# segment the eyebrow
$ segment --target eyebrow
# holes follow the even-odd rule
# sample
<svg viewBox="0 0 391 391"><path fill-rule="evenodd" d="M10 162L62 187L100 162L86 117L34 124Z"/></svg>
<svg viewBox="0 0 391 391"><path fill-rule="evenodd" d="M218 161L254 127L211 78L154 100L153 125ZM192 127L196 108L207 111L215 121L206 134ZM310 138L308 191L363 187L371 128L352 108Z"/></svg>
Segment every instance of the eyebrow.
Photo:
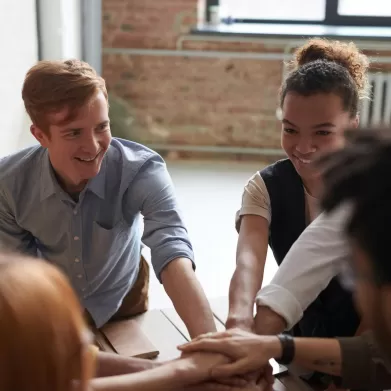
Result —
<svg viewBox="0 0 391 391"><path fill-rule="evenodd" d="M74 132L78 131L82 131L84 129L82 128L67 128L63 130L62 129L61 133ZM108 125L110 124L110 120L106 120L100 123L95 126L95 129L99 127Z"/></svg>
<svg viewBox="0 0 391 391"><path fill-rule="evenodd" d="M317 129L326 127L330 127L335 128L336 126L336 125L330 122L324 122L326 123L321 123L313 126L312 128ZM286 119L284 119L283 118L282 123L288 125L295 127L299 127L290 121Z"/></svg>
<svg viewBox="0 0 391 391"><path fill-rule="evenodd" d="M109 125L110 124L110 120L106 120L102 122L97 125L96 127L104 126L105 125Z"/></svg>

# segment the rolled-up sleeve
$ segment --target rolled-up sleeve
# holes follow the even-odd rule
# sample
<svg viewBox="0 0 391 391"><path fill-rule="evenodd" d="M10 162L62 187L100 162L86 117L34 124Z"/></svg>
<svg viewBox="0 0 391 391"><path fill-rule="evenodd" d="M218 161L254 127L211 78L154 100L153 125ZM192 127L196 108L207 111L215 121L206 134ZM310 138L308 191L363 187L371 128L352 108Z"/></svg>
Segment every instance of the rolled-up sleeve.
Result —
<svg viewBox="0 0 391 391"><path fill-rule="evenodd" d="M366 332L360 336L348 338L339 338L341 350L342 359L341 378L336 379L335 383L338 387L352 389L372 389L382 390L391 388L391 372L390 368L382 354L373 336L372 332Z"/></svg>
<svg viewBox="0 0 391 391"><path fill-rule="evenodd" d="M271 218L271 207L270 198L268 193L267 188L262 177L259 172L251 177L248 181L244 188L242 196L242 202L240 210L237 211L235 218L235 227L239 233L241 220L242 216L247 215L254 215L262 217L266 219L270 224Z"/></svg>
<svg viewBox="0 0 391 391"><path fill-rule="evenodd" d="M294 326L303 316L303 312L327 286L332 278L341 273L342 265L347 262L349 251L348 243L343 234L343 225L346 220L347 209L341 208L331 214L322 214L305 230L291 248L270 283L259 291L256 297L256 305L261 306L267 306L280 315L286 320L288 329Z"/></svg>
<svg viewBox="0 0 391 391"><path fill-rule="evenodd" d="M165 163L160 156L155 155L145 163L137 175L136 179L136 185L131 193L129 202L141 203L140 211L144 217L144 231L142 240L151 250L152 264L157 277L161 282L160 275L163 269L167 266L169 262L179 257L184 257L190 259L195 269L193 250L176 198L173 184Z"/></svg>

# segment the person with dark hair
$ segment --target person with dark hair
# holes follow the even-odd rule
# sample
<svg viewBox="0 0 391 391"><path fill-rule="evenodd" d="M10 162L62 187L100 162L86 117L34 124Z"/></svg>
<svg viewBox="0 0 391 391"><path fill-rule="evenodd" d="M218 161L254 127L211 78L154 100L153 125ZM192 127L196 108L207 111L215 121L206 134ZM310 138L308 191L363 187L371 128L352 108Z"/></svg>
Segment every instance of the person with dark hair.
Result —
<svg viewBox="0 0 391 391"><path fill-rule="evenodd" d="M391 266L389 260L389 222L391 218L391 205L390 201L391 185L391 136L365 132L360 133L343 149L322 158L317 165L323 173L324 190L321 205L326 217L343 210L344 220L341 226L340 236L345 240L349 253L349 260L346 264L352 272L357 307L367 321L370 329L359 336L347 338L294 338L288 334L273 336L261 336L238 329L229 330L224 333L207 334L180 348L184 352L206 351L222 353L232 359L231 363L212 369L212 375L217 377L242 374L256 370L267 364L269 359L274 358L287 365L293 363L336 376L336 385L346 388L373 389L389 389L391 385Z"/></svg>
<svg viewBox="0 0 391 391"><path fill-rule="evenodd" d="M316 218L319 212L319 198L322 185L319 173L312 163L321 154L341 148L345 144L344 129L358 127L358 112L360 100L368 95L367 73L368 60L353 43L349 44L313 38L296 51L290 72L282 85L280 93L280 105L282 124L281 144L288 158L277 162L256 173L249 181L244 190L241 208L237 214L236 225L239 235L237 250L237 266L231 281L229 295L229 314L226 324L227 328L239 327L250 332L255 327L253 312L256 293L261 288L268 244L272 250L277 263L281 265L288 251L308 225ZM324 290L310 306L294 330L295 335L324 337L353 336L361 322L354 308L350 293L343 289L336 278L323 286Z"/></svg>

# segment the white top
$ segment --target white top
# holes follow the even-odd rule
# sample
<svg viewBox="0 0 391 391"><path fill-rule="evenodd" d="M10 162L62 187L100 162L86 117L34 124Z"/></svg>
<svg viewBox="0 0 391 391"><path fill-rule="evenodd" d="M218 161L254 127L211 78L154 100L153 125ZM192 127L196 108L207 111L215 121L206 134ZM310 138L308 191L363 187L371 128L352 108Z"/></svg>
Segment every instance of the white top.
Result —
<svg viewBox="0 0 391 391"><path fill-rule="evenodd" d="M322 214L312 222L293 245L280 266L270 284L262 288L256 296L256 304L269 307L285 319L287 323L287 329L291 328L303 317L303 312L327 286L333 277L339 274L347 275L349 267L347 261L350 253L348 242L343 234L343 230L351 209L345 204L330 214Z"/></svg>
<svg viewBox="0 0 391 391"><path fill-rule="evenodd" d="M245 215L256 215L265 218L268 222L270 224L272 216L271 202L265 182L259 172L258 172L250 178L243 191L241 208L236 215L236 227L239 232L239 230L241 217ZM316 218L318 214L318 200L307 192L304 187L305 197L305 204L306 222L308 224Z"/></svg>

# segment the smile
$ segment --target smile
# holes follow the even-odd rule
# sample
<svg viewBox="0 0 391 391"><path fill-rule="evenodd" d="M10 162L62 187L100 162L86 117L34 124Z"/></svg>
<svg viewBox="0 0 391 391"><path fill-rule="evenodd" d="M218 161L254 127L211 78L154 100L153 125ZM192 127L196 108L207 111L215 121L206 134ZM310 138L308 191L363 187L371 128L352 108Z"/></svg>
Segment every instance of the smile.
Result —
<svg viewBox="0 0 391 391"><path fill-rule="evenodd" d="M84 162L92 162L100 155L101 151L99 151L94 157L90 158L86 158L76 157L77 160Z"/></svg>
<svg viewBox="0 0 391 391"><path fill-rule="evenodd" d="M293 155L297 160L303 164L308 164L312 163L312 160L308 159L306 159L300 158L295 155Z"/></svg>

